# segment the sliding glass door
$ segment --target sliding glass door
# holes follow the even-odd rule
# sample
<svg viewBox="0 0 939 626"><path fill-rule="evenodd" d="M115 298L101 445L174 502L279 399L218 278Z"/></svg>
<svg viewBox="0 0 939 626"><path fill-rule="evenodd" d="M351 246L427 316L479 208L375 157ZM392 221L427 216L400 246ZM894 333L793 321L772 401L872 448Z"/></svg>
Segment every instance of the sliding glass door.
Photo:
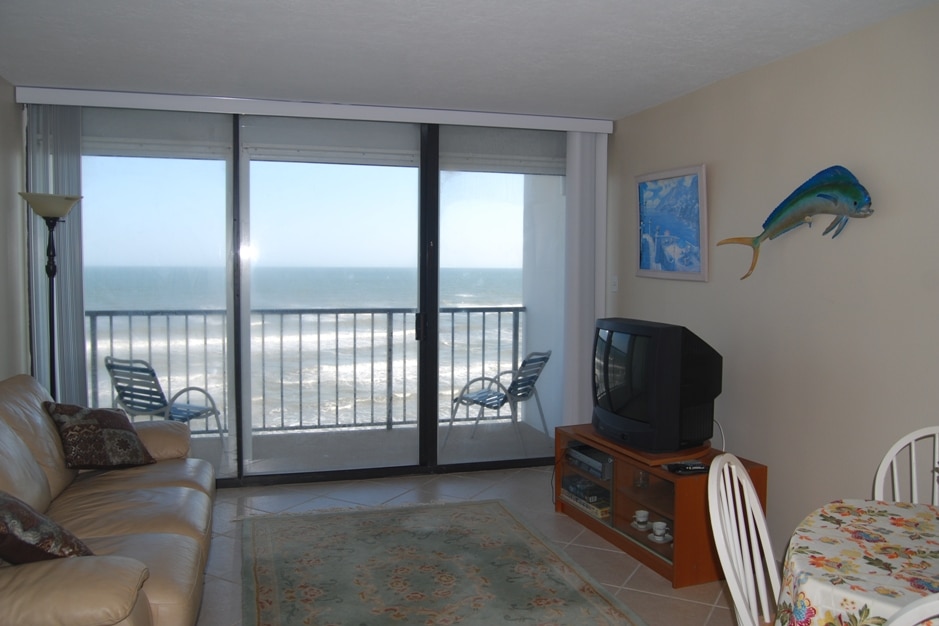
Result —
<svg viewBox="0 0 939 626"><path fill-rule="evenodd" d="M104 364L105 356L148 359L170 394L189 385L207 388L222 409L221 423L192 423L194 455L213 460L220 478L512 461L552 456L552 429L561 423L566 208L565 185L566 134L562 132L296 118L85 109L82 130L85 311L90 401L98 406L112 406L115 397ZM552 353L531 394L518 393L512 378L532 352ZM474 403L463 390L469 382L502 394L495 402Z"/></svg>
<svg viewBox="0 0 939 626"><path fill-rule="evenodd" d="M440 302L438 410L438 457L441 464L480 462L553 456L553 428L561 423L559 390L561 367L550 359L534 380L534 391L528 393L519 371L529 353L560 353L563 323L563 288L565 203L564 188L566 140L564 132L455 127L440 128Z"/></svg>
<svg viewBox="0 0 939 626"><path fill-rule="evenodd" d="M114 406L115 392L104 364L106 358L145 360L152 366L168 399L188 387L199 387L211 395L221 412L220 422L202 418L191 422L191 455L211 460L220 478L237 475L233 435L235 423L230 397L227 298L227 240L231 178L231 126L229 116L128 110L84 109L82 119L82 174L83 292L89 400L93 406ZM192 402L201 401L202 396L194 393ZM138 415L137 420L155 418Z"/></svg>
<svg viewBox="0 0 939 626"><path fill-rule="evenodd" d="M251 398L244 404L243 437L245 474L272 474L418 465L418 352L413 329L417 305L418 129L413 125L250 117L243 120L241 135L248 193L242 208L242 264L246 285L250 358L241 363Z"/></svg>

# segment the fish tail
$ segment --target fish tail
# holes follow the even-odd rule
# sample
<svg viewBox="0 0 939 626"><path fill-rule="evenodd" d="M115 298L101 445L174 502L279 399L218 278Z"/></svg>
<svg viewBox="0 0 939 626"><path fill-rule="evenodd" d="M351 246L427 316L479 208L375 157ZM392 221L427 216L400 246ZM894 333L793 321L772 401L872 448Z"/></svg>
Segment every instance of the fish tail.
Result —
<svg viewBox="0 0 939 626"><path fill-rule="evenodd" d="M760 248L760 237L733 237L731 238L723 239L717 243L718 246L726 244L737 244L746 245L752 248L753 254L751 264L748 271L740 280L745 279L752 274L757 264Z"/></svg>

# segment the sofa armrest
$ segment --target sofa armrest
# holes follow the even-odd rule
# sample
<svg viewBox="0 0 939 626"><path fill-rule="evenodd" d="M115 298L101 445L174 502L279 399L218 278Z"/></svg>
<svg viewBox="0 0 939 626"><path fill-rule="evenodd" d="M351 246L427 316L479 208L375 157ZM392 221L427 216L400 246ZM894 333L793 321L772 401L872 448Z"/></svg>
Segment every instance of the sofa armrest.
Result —
<svg viewBox="0 0 939 626"><path fill-rule="evenodd" d="M191 435L188 425L182 422L167 421L137 422L134 426L143 444L149 452L157 461L187 457L190 450L190 439Z"/></svg>
<svg viewBox="0 0 939 626"><path fill-rule="evenodd" d="M0 567L0 624L15 624L19 626L66 624L70 626L98 626L104 624L149 624L150 609L141 612L138 602L148 602L141 588L149 573L145 565L136 559L118 556L89 556L48 560L19 565Z"/></svg>

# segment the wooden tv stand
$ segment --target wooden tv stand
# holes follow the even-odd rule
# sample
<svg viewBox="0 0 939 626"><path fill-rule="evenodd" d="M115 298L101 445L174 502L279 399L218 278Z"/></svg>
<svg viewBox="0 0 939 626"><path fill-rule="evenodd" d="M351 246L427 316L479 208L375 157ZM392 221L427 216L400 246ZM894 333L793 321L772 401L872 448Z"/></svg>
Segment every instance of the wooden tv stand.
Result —
<svg viewBox="0 0 939 626"><path fill-rule="evenodd" d="M672 582L675 588L718 580L723 577L710 528L707 505L707 474L679 475L665 469L662 464L694 458L707 463L723 451L705 447L665 455L647 454L617 444L598 435L590 424L555 428L555 507ZM766 501L767 469L765 465L742 459L745 464L765 510ZM653 541L651 525L653 521L666 521L671 538L661 542ZM637 527L632 516L639 508L649 511L648 527Z"/></svg>

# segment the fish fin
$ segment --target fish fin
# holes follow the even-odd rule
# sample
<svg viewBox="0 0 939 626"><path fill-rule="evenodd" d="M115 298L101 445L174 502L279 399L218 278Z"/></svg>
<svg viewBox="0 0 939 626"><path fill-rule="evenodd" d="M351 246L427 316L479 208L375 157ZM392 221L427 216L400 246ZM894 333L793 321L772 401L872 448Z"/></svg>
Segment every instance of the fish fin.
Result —
<svg viewBox="0 0 939 626"><path fill-rule="evenodd" d="M823 236L834 230L834 234L832 236L832 240L839 235L848 223L849 217L845 215L846 216L837 216L826 228L823 232Z"/></svg>
<svg viewBox="0 0 939 626"><path fill-rule="evenodd" d="M723 239L717 243L718 246L731 243L736 244L746 245L751 247L753 251L752 261L748 271L740 280L745 279L752 274L756 266L758 260L760 247L760 242L758 237L733 237L731 238Z"/></svg>
<svg viewBox="0 0 939 626"><path fill-rule="evenodd" d="M816 196L822 199L826 200L832 203L833 204L837 204L837 198L829 194L824 193L820 193Z"/></svg>
<svg viewBox="0 0 939 626"><path fill-rule="evenodd" d="M833 239L839 235L843 230L848 223L849 220L849 216L844 216L841 221L839 225L834 232L831 239Z"/></svg>
<svg viewBox="0 0 939 626"><path fill-rule="evenodd" d="M810 187L822 184L827 184L841 182L858 184L858 180L855 175L842 165L834 165L823 170L817 173L805 182L800 188L803 190Z"/></svg>
<svg viewBox="0 0 939 626"><path fill-rule="evenodd" d="M756 242L756 238L752 237L734 237L730 238L726 238L720 241L716 245L718 246L728 244L737 244L746 245L755 248L759 246L759 243Z"/></svg>

